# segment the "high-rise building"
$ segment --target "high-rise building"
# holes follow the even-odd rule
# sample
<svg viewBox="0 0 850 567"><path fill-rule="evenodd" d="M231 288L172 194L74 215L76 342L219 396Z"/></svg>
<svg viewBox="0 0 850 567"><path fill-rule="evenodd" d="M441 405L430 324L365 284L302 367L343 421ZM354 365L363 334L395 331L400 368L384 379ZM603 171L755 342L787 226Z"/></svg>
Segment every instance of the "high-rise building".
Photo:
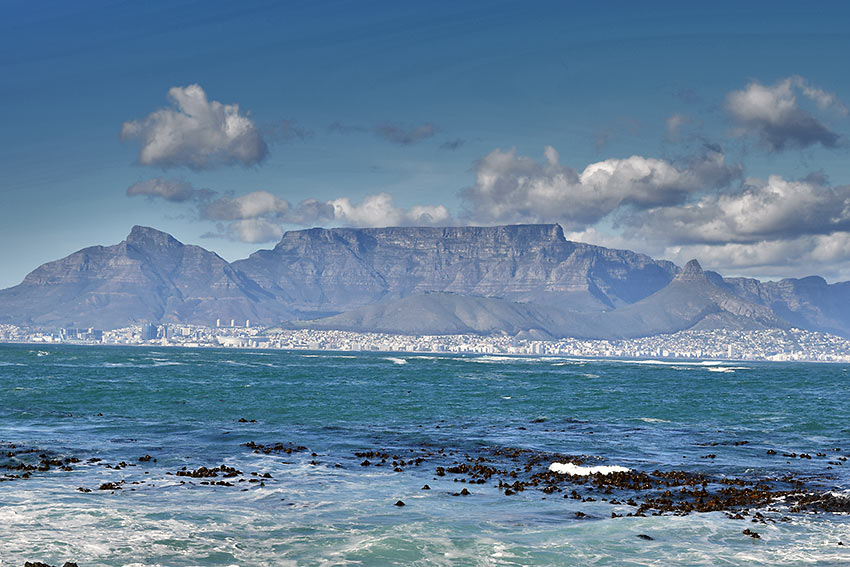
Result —
<svg viewBox="0 0 850 567"><path fill-rule="evenodd" d="M148 322L142 326L141 337L142 340L155 340L157 337L157 328L153 323Z"/></svg>

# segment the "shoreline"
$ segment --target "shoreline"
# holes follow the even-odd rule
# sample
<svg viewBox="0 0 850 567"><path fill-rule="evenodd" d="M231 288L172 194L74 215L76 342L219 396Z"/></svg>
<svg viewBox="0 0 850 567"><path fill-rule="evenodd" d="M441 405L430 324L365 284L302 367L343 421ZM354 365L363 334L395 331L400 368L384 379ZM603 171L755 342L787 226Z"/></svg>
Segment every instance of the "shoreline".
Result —
<svg viewBox="0 0 850 567"><path fill-rule="evenodd" d="M12 341L0 340L0 345L24 345L46 347L64 346L81 347L100 347L157 348L173 348L191 350L201 350L296 353L329 353L391 355L426 356L439 355L453 357L495 357L520 359L527 358L550 359L572 359L583 362L614 362L644 364L651 366L654 361L660 365L673 365L677 364L699 366L710 368L712 364L698 364L703 363L729 364L733 363L810 364L827 364L831 365L850 364L850 361L809 359L777 360L766 358L667 357L638 357L596 356L565 354L506 353L469 352L450 352L434 350L360 350L338 349L287 348L215 345L188 345L176 343L163 344L155 343L116 343L68 342Z"/></svg>

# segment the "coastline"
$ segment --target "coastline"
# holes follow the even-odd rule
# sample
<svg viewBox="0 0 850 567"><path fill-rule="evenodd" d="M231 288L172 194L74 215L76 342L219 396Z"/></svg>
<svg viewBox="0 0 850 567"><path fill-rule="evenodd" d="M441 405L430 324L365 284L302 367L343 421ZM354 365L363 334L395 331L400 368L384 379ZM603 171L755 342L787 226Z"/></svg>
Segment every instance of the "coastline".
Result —
<svg viewBox="0 0 850 567"><path fill-rule="evenodd" d="M233 346L217 344L192 344L148 342L144 343L116 343L73 341L48 343L37 341L8 341L0 340L0 345L27 345L37 347L71 346L76 347L126 347L152 349L162 348L173 349L253 352L308 353L373 354L377 355L440 356L461 358L468 357L495 357L518 360L532 358L543 360L569 359L574 361L631 363L640 364L711 366L715 364L755 363L786 364L793 363L837 365L850 363L850 353L847 360L796 359L790 360L780 360L768 358L735 358L670 356L653 357L615 356L611 355L599 356L586 355L488 352L448 352L441 350L403 350L381 349L357 350L333 348L305 348L291 347L287 348L244 346Z"/></svg>

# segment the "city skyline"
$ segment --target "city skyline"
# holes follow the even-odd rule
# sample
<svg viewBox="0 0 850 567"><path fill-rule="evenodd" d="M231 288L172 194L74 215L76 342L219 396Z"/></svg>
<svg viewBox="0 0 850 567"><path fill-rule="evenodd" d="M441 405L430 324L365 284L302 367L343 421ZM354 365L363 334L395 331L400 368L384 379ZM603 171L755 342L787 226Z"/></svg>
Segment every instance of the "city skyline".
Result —
<svg viewBox="0 0 850 567"><path fill-rule="evenodd" d="M720 273L771 279L819 274L831 281L850 279L850 172L846 161L850 83L839 66L850 39L842 25L848 9L837 3L805 8L789 3L712 6L711 12L672 3L655 3L651 9L617 2L595 7L540 3L521 8L511 3L397 5L389 3L259 4L238 12L225 3L131 6L97 1L83 5L7 5L0 42L7 82L0 95L8 114L0 139L3 182L0 234L10 245L1 254L0 288L15 285L33 268L84 247L117 242L133 224L152 226L215 251L230 262L276 244L283 231L315 226L480 225L559 222L570 239L646 253L682 265L691 258Z"/></svg>

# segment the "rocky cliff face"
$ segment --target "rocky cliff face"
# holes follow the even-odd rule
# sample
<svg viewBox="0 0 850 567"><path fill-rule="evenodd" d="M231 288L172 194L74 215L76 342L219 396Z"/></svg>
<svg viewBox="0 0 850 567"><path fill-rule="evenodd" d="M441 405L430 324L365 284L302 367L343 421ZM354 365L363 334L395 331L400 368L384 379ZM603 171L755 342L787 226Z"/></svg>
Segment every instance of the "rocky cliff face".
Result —
<svg viewBox="0 0 850 567"><path fill-rule="evenodd" d="M595 311L632 303L664 287L675 276L676 268L672 263L654 260L644 255L567 241L559 225L517 225L498 227L399 228L371 229L314 229L287 233L274 249L257 252L233 266L305 316L336 313L375 303L423 293L440 292L502 298L512 301L552 304L564 309Z"/></svg>
<svg viewBox="0 0 850 567"><path fill-rule="evenodd" d="M217 318L254 319L270 317L273 298L217 255L198 246L184 245L166 233L137 225L123 242L109 247L97 246L83 249L63 259L42 265L27 276L19 286L0 291L0 320L23 324L51 327L59 326L113 328L139 321L212 323Z"/></svg>

